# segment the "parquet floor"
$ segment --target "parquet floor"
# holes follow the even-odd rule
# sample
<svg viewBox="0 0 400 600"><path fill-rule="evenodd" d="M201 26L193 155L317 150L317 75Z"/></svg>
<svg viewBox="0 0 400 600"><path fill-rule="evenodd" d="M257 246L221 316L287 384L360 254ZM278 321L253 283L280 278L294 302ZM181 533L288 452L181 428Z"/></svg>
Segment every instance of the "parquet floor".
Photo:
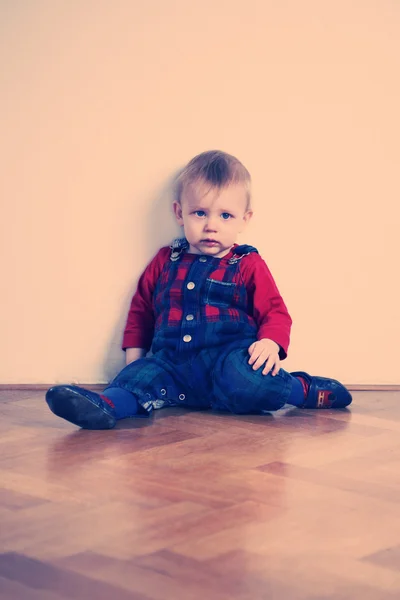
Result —
<svg viewBox="0 0 400 600"><path fill-rule="evenodd" d="M225 415L169 409L157 413L153 419L121 421L115 430L101 432L82 431L56 417L46 408L43 391L0 391L0 600L95 600L299 600L400 599L400 392L353 392L354 401L350 411L302 411L292 408L264 417Z"/></svg>

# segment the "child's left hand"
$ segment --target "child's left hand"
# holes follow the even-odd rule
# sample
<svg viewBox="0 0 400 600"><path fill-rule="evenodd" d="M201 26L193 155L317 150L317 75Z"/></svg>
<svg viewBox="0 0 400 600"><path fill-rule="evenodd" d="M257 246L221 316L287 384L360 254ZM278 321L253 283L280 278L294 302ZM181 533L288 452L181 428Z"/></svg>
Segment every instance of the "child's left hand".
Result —
<svg viewBox="0 0 400 600"><path fill-rule="evenodd" d="M253 363L253 369L258 370L265 362L265 366L262 372L263 375L267 375L274 366L271 374L274 376L279 372L280 368L279 349L279 345L271 339L265 338L255 342L248 348L251 357L248 362L251 366Z"/></svg>

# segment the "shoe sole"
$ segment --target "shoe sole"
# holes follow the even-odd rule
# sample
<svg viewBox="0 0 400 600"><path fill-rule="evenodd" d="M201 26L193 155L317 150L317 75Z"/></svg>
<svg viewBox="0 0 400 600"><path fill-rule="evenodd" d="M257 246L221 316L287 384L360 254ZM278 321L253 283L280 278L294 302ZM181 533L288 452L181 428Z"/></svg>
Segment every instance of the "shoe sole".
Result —
<svg viewBox="0 0 400 600"><path fill-rule="evenodd" d="M50 409L55 415L64 419L84 429L110 429L114 427L116 422L115 418L96 405L85 396L73 390L63 387L56 387L48 390L46 394L46 401Z"/></svg>

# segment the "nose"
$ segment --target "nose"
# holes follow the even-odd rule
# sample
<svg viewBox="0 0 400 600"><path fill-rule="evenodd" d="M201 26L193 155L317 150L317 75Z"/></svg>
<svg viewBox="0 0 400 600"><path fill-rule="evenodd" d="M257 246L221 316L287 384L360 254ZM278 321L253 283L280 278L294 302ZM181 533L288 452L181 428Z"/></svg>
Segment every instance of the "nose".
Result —
<svg viewBox="0 0 400 600"><path fill-rule="evenodd" d="M205 226L205 231L210 232L215 232L217 231L216 226L216 219L214 218L209 217L206 221Z"/></svg>

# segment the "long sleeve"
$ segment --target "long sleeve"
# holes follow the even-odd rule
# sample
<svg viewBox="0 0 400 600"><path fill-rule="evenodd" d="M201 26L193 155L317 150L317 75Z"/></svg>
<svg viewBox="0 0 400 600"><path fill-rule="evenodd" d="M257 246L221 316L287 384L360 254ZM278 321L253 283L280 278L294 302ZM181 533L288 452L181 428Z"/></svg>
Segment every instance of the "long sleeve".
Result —
<svg viewBox="0 0 400 600"><path fill-rule="evenodd" d="M131 347L138 348L144 348L146 352L150 350L154 333L153 293L164 264L170 251L169 247L162 247L147 266L141 275L138 281L137 288L132 298L123 335L122 348L124 350Z"/></svg>
<svg viewBox="0 0 400 600"><path fill-rule="evenodd" d="M249 301L249 308L258 327L257 339L269 338L277 343L280 347L279 355L282 360L286 358L290 341L290 335L292 320L275 282L269 269L265 262L260 255L256 253L251 253L243 262L241 266L241 271L247 290Z"/></svg>

